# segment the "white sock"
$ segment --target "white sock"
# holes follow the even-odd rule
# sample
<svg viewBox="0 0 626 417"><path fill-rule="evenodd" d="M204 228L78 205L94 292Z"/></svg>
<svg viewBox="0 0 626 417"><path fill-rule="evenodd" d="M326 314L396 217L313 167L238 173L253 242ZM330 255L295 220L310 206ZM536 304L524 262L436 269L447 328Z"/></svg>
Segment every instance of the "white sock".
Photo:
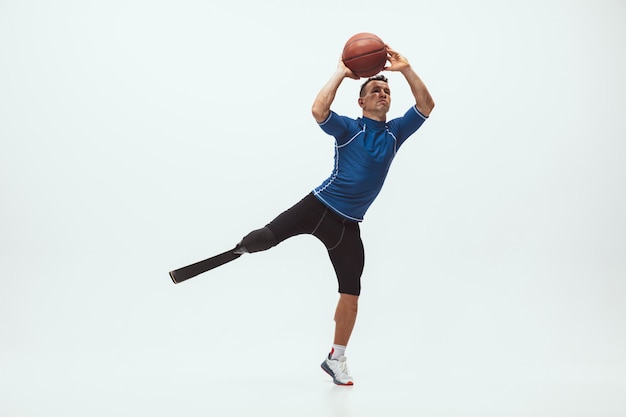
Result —
<svg viewBox="0 0 626 417"><path fill-rule="evenodd" d="M346 347L347 346L333 344L332 346L331 353L331 359L337 359L340 357L345 355Z"/></svg>

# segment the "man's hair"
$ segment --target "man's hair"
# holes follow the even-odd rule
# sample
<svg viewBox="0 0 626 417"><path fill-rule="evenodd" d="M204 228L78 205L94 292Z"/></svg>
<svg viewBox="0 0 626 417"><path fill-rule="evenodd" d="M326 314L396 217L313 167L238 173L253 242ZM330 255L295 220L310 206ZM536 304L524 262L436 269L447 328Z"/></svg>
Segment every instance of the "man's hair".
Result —
<svg viewBox="0 0 626 417"><path fill-rule="evenodd" d="M381 81L387 83L388 83L388 80L384 75L381 74L374 76L367 79L361 86L359 96L362 97L364 96L366 86L372 81Z"/></svg>

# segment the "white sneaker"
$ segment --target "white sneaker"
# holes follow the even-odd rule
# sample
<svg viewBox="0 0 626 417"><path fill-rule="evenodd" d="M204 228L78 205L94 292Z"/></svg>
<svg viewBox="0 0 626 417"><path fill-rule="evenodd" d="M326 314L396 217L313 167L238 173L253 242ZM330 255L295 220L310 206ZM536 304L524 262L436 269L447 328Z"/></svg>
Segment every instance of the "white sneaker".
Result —
<svg viewBox="0 0 626 417"><path fill-rule="evenodd" d="M344 356L342 356L337 359L331 359L330 353L328 357L321 365L322 369L326 372L333 378L333 382L338 385L353 385L353 379L349 372L346 361L348 359Z"/></svg>

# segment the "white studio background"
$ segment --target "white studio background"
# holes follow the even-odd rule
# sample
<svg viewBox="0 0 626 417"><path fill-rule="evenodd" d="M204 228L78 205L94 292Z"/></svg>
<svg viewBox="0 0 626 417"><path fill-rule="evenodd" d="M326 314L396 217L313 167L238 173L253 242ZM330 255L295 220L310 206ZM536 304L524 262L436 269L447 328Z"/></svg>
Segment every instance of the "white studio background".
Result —
<svg viewBox="0 0 626 417"><path fill-rule="evenodd" d="M320 2L96 1L0 1L0 280L0 416L382 416L626 416L626 214L626 27L626 4L621 1L563 1ZM382 193L361 225L367 257L360 316L347 354L357 385L348 389L335 387L318 367L332 340L336 282L322 246L311 237L296 237L267 252L251 255L175 287L166 272L228 249L250 230L262 226L321 182L332 168L332 141L316 125L309 112L316 93L332 74L346 38L362 30L376 33L411 61L437 102L430 120L400 150ZM345 80L332 107L339 113L357 117L358 81ZM402 114L413 102L401 76L391 73L392 117Z"/></svg>

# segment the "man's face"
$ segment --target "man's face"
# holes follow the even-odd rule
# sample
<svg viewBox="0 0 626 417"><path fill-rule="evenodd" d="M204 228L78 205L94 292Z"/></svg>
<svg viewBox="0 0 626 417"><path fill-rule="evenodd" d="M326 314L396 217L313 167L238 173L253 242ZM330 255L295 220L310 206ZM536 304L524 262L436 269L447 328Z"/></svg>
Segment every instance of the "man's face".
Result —
<svg viewBox="0 0 626 417"><path fill-rule="evenodd" d="M373 112L386 114L390 107L391 98L390 97L390 90L388 84L385 82L376 80L378 81L372 81L365 86L365 95L358 100L359 104L363 110L364 114Z"/></svg>

